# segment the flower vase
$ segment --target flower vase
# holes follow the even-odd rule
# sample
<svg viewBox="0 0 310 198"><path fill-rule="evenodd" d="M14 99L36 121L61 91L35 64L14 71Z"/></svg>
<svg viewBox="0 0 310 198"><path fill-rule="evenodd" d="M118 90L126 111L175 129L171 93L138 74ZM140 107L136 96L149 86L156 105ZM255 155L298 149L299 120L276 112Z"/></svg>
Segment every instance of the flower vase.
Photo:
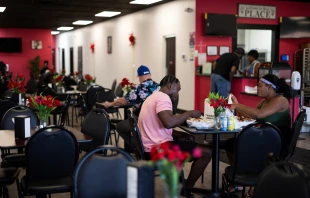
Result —
<svg viewBox="0 0 310 198"><path fill-rule="evenodd" d="M24 104L25 100L25 94L23 93L12 93L12 101L16 102L18 105L25 105L25 102Z"/></svg>
<svg viewBox="0 0 310 198"><path fill-rule="evenodd" d="M166 172L168 172L169 173L165 175L165 180L164 178L165 184L165 198L178 198L179 196L179 191L178 187L179 181L179 173L176 167L172 165L171 167L170 165L170 170Z"/></svg>
<svg viewBox="0 0 310 198"><path fill-rule="evenodd" d="M221 124L220 121L220 116L216 116L215 118L214 116L214 123L215 123L214 127L217 131L218 130L221 128L220 125Z"/></svg>
<svg viewBox="0 0 310 198"><path fill-rule="evenodd" d="M48 116L44 115L43 115L41 116L40 117L40 124L39 128L43 128L47 126L47 120Z"/></svg>

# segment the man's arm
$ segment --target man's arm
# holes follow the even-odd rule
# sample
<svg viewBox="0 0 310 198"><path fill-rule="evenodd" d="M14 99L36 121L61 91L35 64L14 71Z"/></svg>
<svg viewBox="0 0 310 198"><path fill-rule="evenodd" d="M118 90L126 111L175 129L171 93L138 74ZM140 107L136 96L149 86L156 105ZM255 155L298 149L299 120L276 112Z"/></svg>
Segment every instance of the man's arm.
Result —
<svg viewBox="0 0 310 198"><path fill-rule="evenodd" d="M230 82L232 82L233 77L237 68L236 66L232 66L230 73L229 79L230 77Z"/></svg>
<svg viewBox="0 0 310 198"><path fill-rule="evenodd" d="M184 122L185 122L187 118L191 117L198 118L202 115L201 114L200 112L196 110L188 111L182 114L178 114L174 115L173 114L171 110L166 110L158 113L157 114L163 126L168 129L176 127L180 125Z"/></svg>
<svg viewBox="0 0 310 198"><path fill-rule="evenodd" d="M118 99L112 102L106 102L104 103L104 107L107 108L115 106L122 106L128 104L128 102L123 96L122 98L118 98Z"/></svg>
<svg viewBox="0 0 310 198"><path fill-rule="evenodd" d="M213 72L216 67L217 61L213 61L212 66L212 70Z"/></svg>

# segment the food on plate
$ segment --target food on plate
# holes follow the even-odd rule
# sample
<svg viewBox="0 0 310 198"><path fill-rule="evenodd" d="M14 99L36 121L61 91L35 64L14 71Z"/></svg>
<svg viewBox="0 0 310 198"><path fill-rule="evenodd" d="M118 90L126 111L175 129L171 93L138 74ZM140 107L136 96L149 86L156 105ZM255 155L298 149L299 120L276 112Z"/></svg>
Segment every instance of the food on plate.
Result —
<svg viewBox="0 0 310 198"><path fill-rule="evenodd" d="M240 116L236 116L237 120L240 122L249 122L253 121L253 119L248 117Z"/></svg>
<svg viewBox="0 0 310 198"><path fill-rule="evenodd" d="M204 122L204 121L203 117L199 117L201 118L189 118L188 121L193 122Z"/></svg>

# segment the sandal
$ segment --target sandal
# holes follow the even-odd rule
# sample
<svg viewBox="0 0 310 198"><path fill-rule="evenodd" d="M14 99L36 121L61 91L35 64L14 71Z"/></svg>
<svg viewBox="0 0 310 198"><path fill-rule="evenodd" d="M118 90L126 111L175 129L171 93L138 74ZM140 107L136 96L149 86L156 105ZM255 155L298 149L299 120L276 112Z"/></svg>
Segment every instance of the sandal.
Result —
<svg viewBox="0 0 310 198"><path fill-rule="evenodd" d="M247 192L244 196L245 197L251 197L252 196L251 193Z"/></svg>

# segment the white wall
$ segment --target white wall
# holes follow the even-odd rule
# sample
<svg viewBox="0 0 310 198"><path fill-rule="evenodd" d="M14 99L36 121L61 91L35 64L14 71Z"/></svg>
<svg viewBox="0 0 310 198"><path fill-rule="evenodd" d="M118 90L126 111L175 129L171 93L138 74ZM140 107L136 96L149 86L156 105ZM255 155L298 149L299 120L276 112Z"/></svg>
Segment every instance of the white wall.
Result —
<svg viewBox="0 0 310 198"><path fill-rule="evenodd" d="M151 71L153 80L158 82L166 75L165 62L165 36L172 35L176 35L176 76L181 81L182 87L180 94L180 100L178 108L182 109L189 110L194 108L194 82L195 72L194 61L182 60L182 54L189 56L189 32L195 32L195 12L189 13L185 12L185 8L195 8L195 0L177 0L121 17L83 28L61 34L57 36L57 47L61 48L65 48L65 59L66 71L69 71L69 48L74 46L74 63L75 71L77 71L77 46L83 46L83 74L88 73L97 77L97 83L105 87L111 87L112 82L115 78L119 82L125 77L132 79L136 74L136 69L142 64L148 66ZM112 54L107 54L107 37L112 35ZM130 43L128 39L132 32L136 38L136 44L134 48L129 45ZM90 45L93 41L95 45L95 53L91 54ZM57 61L56 69L61 68L61 61ZM57 58L61 58L61 54L57 54ZM138 83L138 79L134 78L135 83Z"/></svg>

